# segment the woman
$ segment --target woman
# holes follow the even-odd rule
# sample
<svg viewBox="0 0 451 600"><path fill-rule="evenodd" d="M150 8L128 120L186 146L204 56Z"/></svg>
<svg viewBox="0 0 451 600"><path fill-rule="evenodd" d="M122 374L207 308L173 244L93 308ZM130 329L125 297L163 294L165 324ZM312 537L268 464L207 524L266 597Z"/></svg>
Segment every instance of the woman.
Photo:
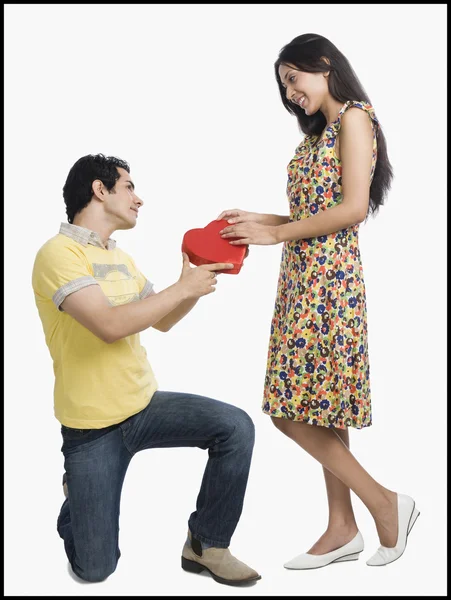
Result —
<svg viewBox="0 0 451 600"><path fill-rule="evenodd" d="M385 139L369 99L344 55L326 38L311 33L297 37L282 49L275 64L275 74L284 107L296 118L305 137L288 166L288 194L290 217L252 213L237 209L224 211L217 219L227 218L230 224L221 233L223 238L236 238L231 244L275 244L284 242L274 315L272 320L262 412L270 415L275 426L320 462L323 466L329 505L329 521L327 530L308 552L295 557L284 566L293 569L317 568L335 562L357 559L364 546L351 505L350 490L354 491L365 504L374 518L381 546L367 562L371 566L388 564L403 555L409 533L419 513L412 498L385 488L368 474L349 451L349 427L360 429L372 425L371 412L365 291L358 241L359 224L371 213L377 213L391 184L392 170L387 154Z"/></svg>

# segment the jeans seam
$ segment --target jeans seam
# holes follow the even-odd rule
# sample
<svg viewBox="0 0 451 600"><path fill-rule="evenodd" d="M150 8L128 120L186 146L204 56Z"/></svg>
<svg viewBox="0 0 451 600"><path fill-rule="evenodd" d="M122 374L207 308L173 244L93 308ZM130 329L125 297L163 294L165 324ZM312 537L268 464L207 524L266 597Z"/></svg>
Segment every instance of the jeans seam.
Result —
<svg viewBox="0 0 451 600"><path fill-rule="evenodd" d="M125 437L125 433L122 427L121 429L122 439L124 446L132 459L135 453L131 451L128 445L127 444Z"/></svg>
<svg viewBox="0 0 451 600"><path fill-rule="evenodd" d="M208 499L210 486L211 468L211 461L209 460L206 466L204 486L205 484L205 495ZM218 542L212 540L201 535L198 539L203 542L209 544L218 544ZM196 509L196 523L202 522L202 514L199 515L199 513ZM234 426L233 430L226 440L223 441L228 441L236 431L236 426ZM215 439L215 445L221 442L215 438ZM228 547L228 544L224 546L222 542L220 547ZM205 507L202 508L205 509Z"/></svg>
<svg viewBox="0 0 451 600"><path fill-rule="evenodd" d="M163 441L168 442L172 443L173 442L186 441L197 442L201 442L206 441L210 439L212 439L208 437L204 438L197 438L185 437L181 438L170 438L166 440ZM155 442L154 442L149 446L145 447L147 448L152 447L156 444L160 444L163 440L159 440ZM216 437L215 439L215 444L216 442Z"/></svg>
<svg viewBox="0 0 451 600"><path fill-rule="evenodd" d="M164 442L169 443L184 441L197 442L202 442L207 441L212 438L207 437L205 438L199 438L183 437L181 438L173 438L165 439ZM136 452L132 452L126 442L125 435L124 431L122 429L122 435L124 444L127 450L133 458ZM158 446L163 440L160 439L148 445L145 449L150 449ZM214 438L215 446L219 441L215 438Z"/></svg>

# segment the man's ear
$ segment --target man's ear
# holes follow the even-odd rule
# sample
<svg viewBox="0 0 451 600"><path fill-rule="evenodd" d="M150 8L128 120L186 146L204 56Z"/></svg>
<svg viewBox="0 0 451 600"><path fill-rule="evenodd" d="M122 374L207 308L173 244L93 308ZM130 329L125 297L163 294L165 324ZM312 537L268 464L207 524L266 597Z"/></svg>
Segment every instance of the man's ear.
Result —
<svg viewBox="0 0 451 600"><path fill-rule="evenodd" d="M102 181L98 179L97 179L93 181L92 186L92 192L95 197L102 201L104 201L106 193L106 190L104 185Z"/></svg>

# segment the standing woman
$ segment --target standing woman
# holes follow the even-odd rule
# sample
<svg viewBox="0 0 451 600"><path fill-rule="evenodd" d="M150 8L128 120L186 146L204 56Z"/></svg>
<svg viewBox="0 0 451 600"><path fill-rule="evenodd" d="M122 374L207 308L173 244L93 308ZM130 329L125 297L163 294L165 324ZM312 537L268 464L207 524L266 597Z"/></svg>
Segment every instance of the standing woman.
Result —
<svg viewBox="0 0 451 600"><path fill-rule="evenodd" d="M335 562L357 559L364 546L355 519L350 494L350 489L362 500L374 518L381 546L366 563L372 566L388 564L399 558L405 550L408 535L419 513L412 498L387 489L371 477L349 451L349 428L361 429L372 425L365 290L358 240L359 224L379 209L391 184L392 170L387 154L385 139L371 102L345 56L325 37L307 33L296 38L282 49L275 64L275 74L284 106L297 120L304 137L288 167L289 217L252 213L237 209L224 211L217 219L226 218L232 224L223 230L222 237L240 238L229 243L266 245L284 242L277 293L271 328L262 412L270 415L275 426L321 463L323 467L329 504L329 521L327 530L308 552L295 557L284 566L293 569L317 568Z"/></svg>

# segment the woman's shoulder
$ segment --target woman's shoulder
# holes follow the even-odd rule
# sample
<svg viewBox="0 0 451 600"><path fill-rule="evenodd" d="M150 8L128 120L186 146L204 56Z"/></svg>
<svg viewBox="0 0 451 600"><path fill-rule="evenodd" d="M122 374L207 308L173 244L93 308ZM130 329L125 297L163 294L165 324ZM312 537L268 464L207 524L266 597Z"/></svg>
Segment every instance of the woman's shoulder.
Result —
<svg viewBox="0 0 451 600"><path fill-rule="evenodd" d="M341 121L341 117L348 112L358 112L359 110L365 112L370 116L372 120L378 122L376 115L375 110L372 104L368 102L360 100L354 101L347 101L340 111L337 121ZM355 111L351 111L348 109L356 109Z"/></svg>
<svg viewBox="0 0 451 600"><path fill-rule="evenodd" d="M343 106L340 111L336 120L327 128L325 136L327 138L336 137L340 131L343 121L343 116L346 114L350 115L351 113L357 114L357 118L359 118L358 113L363 114L367 114L371 121L373 126L373 130L376 131L379 126L379 122L376 116L373 106L368 102L360 100L348 100ZM349 116L344 119L345 122L349 117Z"/></svg>

